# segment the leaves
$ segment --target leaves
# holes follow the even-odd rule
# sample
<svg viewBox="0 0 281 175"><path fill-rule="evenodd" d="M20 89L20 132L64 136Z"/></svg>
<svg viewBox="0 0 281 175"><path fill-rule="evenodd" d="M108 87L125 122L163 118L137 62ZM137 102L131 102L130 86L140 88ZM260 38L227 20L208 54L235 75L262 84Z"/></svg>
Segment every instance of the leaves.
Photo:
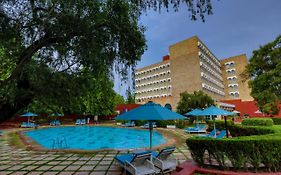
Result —
<svg viewBox="0 0 281 175"><path fill-rule="evenodd" d="M168 10L170 6L177 11L181 2L186 4L193 20L199 17L204 20L204 14L211 14L211 0L166 1L152 0L141 1L137 0L108 0L104 1L92 0L71 1L67 0L54 0L50 1L42 0L26 0L18 1L2 0L0 4L0 58L1 63L0 70L0 120L10 117L20 111L29 108L45 111L52 110L62 110L70 112L79 112L84 111L101 115L109 114L113 111L115 93L112 89L113 85L111 79L114 70L126 79L129 68L133 69L146 48L144 33L144 27L138 21L141 14L148 9L164 8ZM134 101L131 97L130 102Z"/></svg>
<svg viewBox="0 0 281 175"><path fill-rule="evenodd" d="M189 92L184 92L180 94L180 100L177 107L177 112L181 114L184 114L192 110L197 108L202 109L206 108L212 105L214 105L214 100L209 96L202 91L201 90L199 91L194 91L194 93L192 94L187 93Z"/></svg>
<svg viewBox="0 0 281 175"><path fill-rule="evenodd" d="M272 42L260 47L260 49L253 52L253 56L250 59L250 63L247 67L247 72L253 79L248 83L252 89L251 94L258 103L259 107L261 107L262 111L269 114L277 114L279 110L278 105L281 101L281 35Z"/></svg>

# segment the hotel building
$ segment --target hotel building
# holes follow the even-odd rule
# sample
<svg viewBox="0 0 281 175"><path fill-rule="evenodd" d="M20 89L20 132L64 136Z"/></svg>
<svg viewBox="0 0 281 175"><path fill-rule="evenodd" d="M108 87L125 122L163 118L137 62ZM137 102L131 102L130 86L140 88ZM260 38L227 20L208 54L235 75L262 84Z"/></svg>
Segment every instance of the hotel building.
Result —
<svg viewBox="0 0 281 175"><path fill-rule="evenodd" d="M241 75L245 69L248 63L247 58L245 54L241 55L240 55L228 58L221 60L223 77L223 80L225 88L225 100L234 99L242 99L242 101L250 101L254 99L250 96L251 91L249 87L248 86L248 80L246 81Z"/></svg>
<svg viewBox="0 0 281 175"><path fill-rule="evenodd" d="M247 63L245 55L230 58L220 61L207 47L198 37L194 36L186 40L174 44L169 47L169 55L163 57L163 61L136 70L135 75L135 85L136 103L142 104L151 101L161 104L162 106L171 107L174 111L180 99L180 93L186 91L190 93L195 91L202 90L209 95L216 101L237 98L243 99L244 98L250 98L249 92L250 92L249 88L242 82L242 78L238 75L244 70ZM236 81L229 78L236 76Z"/></svg>

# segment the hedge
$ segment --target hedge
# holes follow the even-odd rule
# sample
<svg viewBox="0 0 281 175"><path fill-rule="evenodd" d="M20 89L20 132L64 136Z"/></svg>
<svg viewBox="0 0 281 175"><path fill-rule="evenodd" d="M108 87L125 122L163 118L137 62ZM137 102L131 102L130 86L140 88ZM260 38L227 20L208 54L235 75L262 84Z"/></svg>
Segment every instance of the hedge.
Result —
<svg viewBox="0 0 281 175"><path fill-rule="evenodd" d="M246 170L253 169L256 171L281 171L281 127L277 126L256 126L230 125L229 129L232 136L238 136L231 138L219 139L199 137L194 137L188 138L186 142L193 158L200 166L205 165L205 159L210 160L214 159L217 162L220 169L228 169L232 168L235 170ZM212 160L208 162L212 165Z"/></svg>
<svg viewBox="0 0 281 175"><path fill-rule="evenodd" d="M232 125L228 127L228 128L230 132L233 137L242 136L260 135L272 134L276 131L274 129L270 127L256 126L250 126L236 125Z"/></svg>
<svg viewBox="0 0 281 175"><path fill-rule="evenodd" d="M248 119L244 119L242 122L242 125L253 126L272 126L273 124L273 120L270 118L246 118Z"/></svg>
<svg viewBox="0 0 281 175"><path fill-rule="evenodd" d="M214 159L217 161L220 169L226 169L233 168L236 170L249 170L249 167L252 167L256 171L260 170L265 171L281 171L281 134L269 134L271 135L259 136L253 136L241 137L230 139L218 139L193 137L186 140L186 142L190 150L192 156L195 161L200 165L204 165L205 157L207 154L209 160ZM227 163L230 160L231 164Z"/></svg>
<svg viewBox="0 0 281 175"><path fill-rule="evenodd" d="M281 118L272 118L274 125L281 125Z"/></svg>
<svg viewBox="0 0 281 175"><path fill-rule="evenodd" d="M216 129L221 130L225 130L225 121L223 120L215 120L215 125ZM213 130L214 126L214 122L213 120L209 120L208 122L207 120L208 127L208 131L209 131ZM227 123L228 127L233 125L235 123L231 120L227 120Z"/></svg>

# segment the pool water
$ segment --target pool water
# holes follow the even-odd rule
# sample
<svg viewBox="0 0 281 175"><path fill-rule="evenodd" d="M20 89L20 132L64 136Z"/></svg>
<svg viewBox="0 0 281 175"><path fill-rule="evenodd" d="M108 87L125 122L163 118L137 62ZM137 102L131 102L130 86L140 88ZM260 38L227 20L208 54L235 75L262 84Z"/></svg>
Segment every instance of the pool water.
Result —
<svg viewBox="0 0 281 175"><path fill-rule="evenodd" d="M132 129L126 128L121 128L101 126L71 126L67 127L60 127L48 128L33 130L25 132L25 134L39 144L44 148L51 149L74 149L85 150L108 149L133 149L149 147L149 131L147 130ZM157 131L153 131L152 145L155 146L166 143L166 139Z"/></svg>

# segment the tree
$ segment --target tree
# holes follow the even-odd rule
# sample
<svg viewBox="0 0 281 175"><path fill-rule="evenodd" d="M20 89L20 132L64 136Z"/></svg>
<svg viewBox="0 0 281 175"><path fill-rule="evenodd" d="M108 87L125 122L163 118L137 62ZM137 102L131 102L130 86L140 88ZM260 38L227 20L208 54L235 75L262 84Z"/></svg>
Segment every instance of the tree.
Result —
<svg viewBox="0 0 281 175"><path fill-rule="evenodd" d="M0 121L10 117L15 114L24 109L35 101L39 101L43 104L49 103L68 108L76 103L72 97L83 96L83 90L87 89L88 80L83 76L83 69L86 67L97 80L100 72L109 78L114 65L116 71L126 77L128 67L133 66L138 62L146 47L144 35L144 27L138 23L139 16L148 9L152 8L156 10L163 7L169 10L171 5L176 11L182 1L134 0L108 0L104 1L92 0L68 1L70 0L26 0L18 1L2 0L0 3L0 58L1 62L0 81ZM187 5L193 21L199 17L204 21L204 14L211 14L212 9L210 0L202 0L198 1L192 0L184 1ZM46 100L41 97L49 95ZM102 93L106 94L105 90L101 89Z"/></svg>
<svg viewBox="0 0 281 175"><path fill-rule="evenodd" d="M133 93L132 92L130 88L126 91L127 100L126 98L126 104L134 104L135 102L135 94Z"/></svg>
<svg viewBox="0 0 281 175"><path fill-rule="evenodd" d="M279 110L278 105L281 101L281 36L278 36L274 41L262 46L257 50L253 51L253 55L250 59L246 69L247 77L251 78L249 82L251 89L251 94L256 101L258 105L262 111L268 114L277 114Z"/></svg>
<svg viewBox="0 0 281 175"><path fill-rule="evenodd" d="M180 100L177 106L177 112L181 114L184 114L192 110L197 108L200 109L204 109L210 106L215 104L214 100L208 95L203 92L204 91L198 90L200 91L194 91L194 93L192 94L187 93L189 92L184 92L180 94Z"/></svg>
<svg viewBox="0 0 281 175"><path fill-rule="evenodd" d="M123 96L117 93L116 94L114 99L115 105L116 106L121 104L125 104L125 100Z"/></svg>

